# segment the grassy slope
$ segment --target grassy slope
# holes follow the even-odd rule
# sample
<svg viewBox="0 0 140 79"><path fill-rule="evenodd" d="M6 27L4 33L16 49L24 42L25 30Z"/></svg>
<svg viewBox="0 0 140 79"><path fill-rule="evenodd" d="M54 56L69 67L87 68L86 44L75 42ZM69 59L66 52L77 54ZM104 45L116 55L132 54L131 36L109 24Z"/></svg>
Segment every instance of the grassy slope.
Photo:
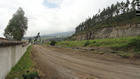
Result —
<svg viewBox="0 0 140 79"><path fill-rule="evenodd" d="M128 51L128 49L132 50L132 51L136 53L134 54L140 54L140 36L136 36L138 37L132 37L118 38L103 39L88 40L78 41L65 41L57 42L56 46L57 44L57 46L70 47L107 47L111 48L116 49L119 51L119 50L123 50ZM124 55L124 56L128 55L127 51L126 53L120 53L120 55Z"/></svg>
<svg viewBox="0 0 140 79"><path fill-rule="evenodd" d="M6 79L15 79L13 78L23 79L22 76L22 75L26 73L26 71L30 71L30 73L36 73L34 69L34 64L31 58L31 46L29 46L23 57L19 60L19 62L15 65L7 76Z"/></svg>
<svg viewBox="0 0 140 79"><path fill-rule="evenodd" d="M140 40L140 37L128 37L124 38L115 38L101 39L89 40L75 41L62 41L57 43L57 45L60 45L66 47L64 46L69 47L81 47L85 45L85 43L89 42L87 43L90 43L86 46L97 46L112 47L121 47L127 45L128 45L128 43L132 42L132 40L136 39Z"/></svg>

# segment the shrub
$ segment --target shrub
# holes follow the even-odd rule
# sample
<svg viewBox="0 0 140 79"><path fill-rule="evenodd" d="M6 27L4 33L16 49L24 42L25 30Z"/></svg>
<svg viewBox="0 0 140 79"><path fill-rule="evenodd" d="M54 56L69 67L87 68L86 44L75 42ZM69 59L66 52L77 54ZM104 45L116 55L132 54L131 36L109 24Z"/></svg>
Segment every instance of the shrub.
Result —
<svg viewBox="0 0 140 79"><path fill-rule="evenodd" d="M96 41L93 41L93 43L96 43Z"/></svg>
<svg viewBox="0 0 140 79"><path fill-rule="evenodd" d="M50 43L51 46L55 46L56 42L57 41L52 40Z"/></svg>
<svg viewBox="0 0 140 79"><path fill-rule="evenodd" d="M131 40L130 41L128 44L129 47L133 47L137 50L140 50L140 38L136 38Z"/></svg>
<svg viewBox="0 0 140 79"><path fill-rule="evenodd" d="M85 48L87 46L91 43L88 41L86 41L84 45Z"/></svg>
<svg viewBox="0 0 140 79"><path fill-rule="evenodd" d="M40 78L37 72L31 72L27 71L26 74L23 74L23 78L26 79L40 79Z"/></svg>

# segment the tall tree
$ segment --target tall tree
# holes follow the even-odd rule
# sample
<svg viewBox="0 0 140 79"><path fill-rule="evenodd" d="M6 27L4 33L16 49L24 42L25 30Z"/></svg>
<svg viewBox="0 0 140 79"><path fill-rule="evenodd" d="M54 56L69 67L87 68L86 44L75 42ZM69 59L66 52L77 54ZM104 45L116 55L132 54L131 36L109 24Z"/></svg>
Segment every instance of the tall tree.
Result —
<svg viewBox="0 0 140 79"><path fill-rule="evenodd" d="M129 9L130 1L128 0L127 1L125 5L127 13L128 13Z"/></svg>
<svg viewBox="0 0 140 79"><path fill-rule="evenodd" d="M106 27L113 26L118 26L123 24L136 23L135 19L133 22L134 17L135 18L139 18L135 16L135 9L137 1L140 1L138 0L127 0L125 1L115 3L117 4L112 4L112 5L105 8L101 11L99 9L99 12L97 14L93 15L93 17L86 20L76 28L76 33L84 31L85 32L91 30L91 27L93 30L93 28L97 29L96 28Z"/></svg>
<svg viewBox="0 0 140 79"><path fill-rule="evenodd" d="M24 35L26 31L28 26L26 25L28 25L27 21L28 23L27 17L24 16L25 14L22 8L19 8L15 14L13 16L11 20L10 20L8 25L7 26L5 30L4 36L7 38L11 37L11 39L16 40L21 40Z"/></svg>
<svg viewBox="0 0 140 79"><path fill-rule="evenodd" d="M131 3L132 9L130 10L135 11L136 9L136 0L133 0Z"/></svg>

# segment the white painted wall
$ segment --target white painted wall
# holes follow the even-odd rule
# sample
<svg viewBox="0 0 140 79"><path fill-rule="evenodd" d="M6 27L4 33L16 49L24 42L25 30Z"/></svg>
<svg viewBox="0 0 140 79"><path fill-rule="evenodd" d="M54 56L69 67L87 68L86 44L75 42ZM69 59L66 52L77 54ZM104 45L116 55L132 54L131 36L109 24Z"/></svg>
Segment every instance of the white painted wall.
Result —
<svg viewBox="0 0 140 79"><path fill-rule="evenodd" d="M2 47L0 47L0 79L5 79L5 77L11 69L19 60L23 55L24 54L26 50L29 45L23 47L22 45L18 45L14 46Z"/></svg>

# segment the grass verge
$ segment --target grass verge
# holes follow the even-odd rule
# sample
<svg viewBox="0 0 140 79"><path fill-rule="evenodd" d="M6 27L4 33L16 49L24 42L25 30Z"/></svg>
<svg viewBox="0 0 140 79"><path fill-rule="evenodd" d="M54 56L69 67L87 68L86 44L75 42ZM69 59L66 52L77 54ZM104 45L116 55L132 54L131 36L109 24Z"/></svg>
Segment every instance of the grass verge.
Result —
<svg viewBox="0 0 140 79"><path fill-rule="evenodd" d="M132 37L118 38L113 38L101 39L89 40L75 41L65 41L57 42L56 44L57 46L68 47L107 47L111 48L115 50L123 50L124 52L125 53L120 52L122 53L119 53L119 55L125 57L125 56L129 57L130 56L134 54L139 54L140 56L140 36L136 36L138 37ZM133 54L132 53L128 53L129 50L133 50L130 52L133 52Z"/></svg>
<svg viewBox="0 0 140 79"><path fill-rule="evenodd" d="M138 37L131 37L119 38L115 38L101 39L89 40L75 41L65 41L57 42L56 46L57 45L67 47L81 47L85 46L90 47L96 46L101 47L121 47L132 46L136 46L136 49L138 47L139 49L140 45L139 47L140 42L139 44L140 38L140 36L136 36Z"/></svg>
<svg viewBox="0 0 140 79"><path fill-rule="evenodd" d="M31 50L32 46L29 46L27 50L23 56L19 61L11 70L7 76L6 79L25 79L22 77L24 76L22 75L27 76L27 74L31 76L36 75L38 75L34 67L35 65L32 60L31 57Z"/></svg>

